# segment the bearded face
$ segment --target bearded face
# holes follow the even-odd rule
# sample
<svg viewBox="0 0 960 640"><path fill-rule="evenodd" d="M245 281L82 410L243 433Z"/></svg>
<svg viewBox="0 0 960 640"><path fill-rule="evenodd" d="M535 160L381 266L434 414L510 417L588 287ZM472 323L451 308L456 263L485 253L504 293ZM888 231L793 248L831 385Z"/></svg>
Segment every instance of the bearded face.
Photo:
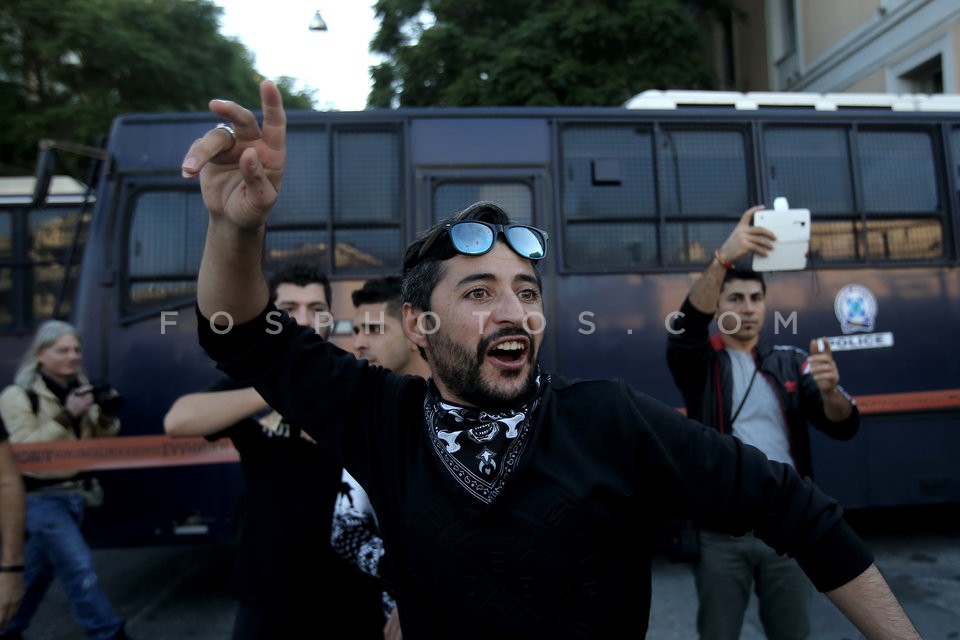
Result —
<svg viewBox="0 0 960 640"><path fill-rule="evenodd" d="M522 328L518 330L507 328L498 330L495 334L481 338L476 348L472 351L464 345L456 344L441 329L428 338L432 360L431 365L435 381L441 381L464 405L494 409L512 406L519 400L528 397L535 388L538 356L532 339ZM512 369L501 372L499 382L515 382L519 384L498 384L498 380L486 379L481 372L488 353L497 354L505 358L516 357L520 350L517 346L521 338L532 346L527 356L531 366L520 369ZM498 349L496 345L510 345L511 349Z"/></svg>
<svg viewBox="0 0 960 640"><path fill-rule="evenodd" d="M498 242L489 252L479 256L456 256L444 262L444 273L431 294L429 321L419 321L418 331L413 331L414 317L405 318L408 334L425 351L441 396L447 400L484 409L512 405L528 396L535 384L538 354L544 327L542 300L539 284L530 261L521 257L502 242Z"/></svg>

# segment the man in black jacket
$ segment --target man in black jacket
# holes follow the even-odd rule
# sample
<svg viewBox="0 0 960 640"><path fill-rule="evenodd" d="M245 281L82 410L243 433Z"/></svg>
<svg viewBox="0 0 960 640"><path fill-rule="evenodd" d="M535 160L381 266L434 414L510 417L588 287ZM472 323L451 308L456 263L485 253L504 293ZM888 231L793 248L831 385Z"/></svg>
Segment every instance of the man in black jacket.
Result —
<svg viewBox="0 0 960 640"><path fill-rule="evenodd" d="M668 365L685 401L688 417L760 449L771 459L793 467L804 477L812 476L808 423L836 439L851 439L859 427L859 414L850 396L838 385L839 373L825 339L811 340L811 355L793 346L770 346L759 339L765 316L766 285L760 273L734 267L750 250L765 255L776 239L769 230L749 225L755 209L748 210L691 289L679 313L673 317L668 342ZM807 578L792 559L779 554L750 533L737 537L707 529L700 531L700 560L694 568L699 604L697 626L701 640L737 640L755 580L760 618L770 640L801 640L810 636L809 609L812 592ZM711 337L709 328L716 316L720 330Z"/></svg>
<svg viewBox="0 0 960 640"><path fill-rule="evenodd" d="M308 430L320 446L338 456L367 491L380 521L389 578L394 587L407 640L643 637L650 605L650 554L642 542L666 515L707 518L737 533L754 529L762 539L793 555L812 579L867 637L900 640L919 637L861 542L844 522L837 504L785 465L766 460L760 451L708 429L618 381L570 381L542 372L537 361L544 327L540 279L534 264L546 255L546 233L525 225L514 225L497 205L479 202L452 219L433 226L407 249L404 264L404 330L431 364L432 378L403 377L360 361L291 321L271 332L269 296L260 267L267 219L278 195L286 160L285 115L276 85L262 83L263 127L251 112L229 101L210 101L211 110L231 122L231 130L212 129L190 146L181 168L186 178L199 176L210 219L198 285L198 314L201 343L225 372L256 388L272 406ZM228 332L209 324L214 316L235 322Z"/></svg>
<svg viewBox="0 0 960 640"><path fill-rule="evenodd" d="M276 638L316 637L349 640L377 640L382 639L378 583L342 560L329 545L332 509L340 486L341 465L335 458L305 437L301 429L271 409L254 388L223 376L204 391L183 395L175 401L163 419L166 433L173 437L204 437L211 441L229 437L238 452L244 481L244 492L240 510L239 539L229 590L238 601L232 640L272 640ZM332 327L331 286L327 277L315 264L290 261L273 273L269 285L274 305L298 324L311 328L321 338L327 338Z"/></svg>

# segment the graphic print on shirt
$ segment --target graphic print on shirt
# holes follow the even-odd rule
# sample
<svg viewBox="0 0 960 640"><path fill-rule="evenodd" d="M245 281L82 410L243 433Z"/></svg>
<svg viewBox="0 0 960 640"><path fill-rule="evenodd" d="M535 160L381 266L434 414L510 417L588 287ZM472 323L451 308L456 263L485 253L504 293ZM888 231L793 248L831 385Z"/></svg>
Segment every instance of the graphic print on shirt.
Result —
<svg viewBox="0 0 960 640"><path fill-rule="evenodd" d="M258 419L260 425L264 434L268 437L291 438L291 430L290 426L277 411L271 411L270 413Z"/></svg>

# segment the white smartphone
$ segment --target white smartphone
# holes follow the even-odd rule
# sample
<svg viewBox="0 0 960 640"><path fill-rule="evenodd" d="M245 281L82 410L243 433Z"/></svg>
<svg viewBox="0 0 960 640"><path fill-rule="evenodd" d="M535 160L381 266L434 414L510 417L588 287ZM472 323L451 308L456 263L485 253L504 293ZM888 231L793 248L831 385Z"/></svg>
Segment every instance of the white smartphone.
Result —
<svg viewBox="0 0 960 640"><path fill-rule="evenodd" d="M768 271L801 270L806 267L810 236L811 217L809 209L790 209L785 198L779 197L775 199L774 209L762 210L755 213L753 220L754 225L770 229L777 237L774 247L766 257L754 254L752 266L754 271Z"/></svg>

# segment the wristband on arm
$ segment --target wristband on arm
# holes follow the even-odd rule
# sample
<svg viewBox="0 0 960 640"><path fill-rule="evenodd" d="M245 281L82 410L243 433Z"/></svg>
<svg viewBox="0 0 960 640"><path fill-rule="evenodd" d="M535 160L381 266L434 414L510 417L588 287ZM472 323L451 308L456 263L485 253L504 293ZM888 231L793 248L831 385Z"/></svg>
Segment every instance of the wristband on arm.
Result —
<svg viewBox="0 0 960 640"><path fill-rule="evenodd" d="M24 572L24 565L0 565L0 572L9 572L20 573Z"/></svg>
<svg viewBox="0 0 960 640"><path fill-rule="evenodd" d="M721 266L726 270L729 270L733 268L734 264L730 262L725 261L721 256L718 248L714 252L714 258L718 263Z"/></svg>

